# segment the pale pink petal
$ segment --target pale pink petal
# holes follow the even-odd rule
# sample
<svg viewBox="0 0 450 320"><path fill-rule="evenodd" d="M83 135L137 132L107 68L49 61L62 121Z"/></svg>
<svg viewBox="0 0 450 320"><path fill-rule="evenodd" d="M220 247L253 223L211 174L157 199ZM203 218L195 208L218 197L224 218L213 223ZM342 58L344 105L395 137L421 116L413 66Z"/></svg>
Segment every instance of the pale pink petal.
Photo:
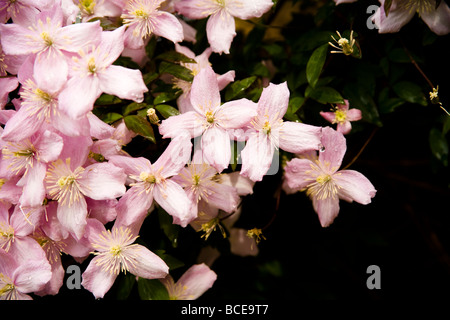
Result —
<svg viewBox="0 0 450 320"><path fill-rule="evenodd" d="M434 6L434 2L430 3L429 5L434 7L430 9L427 8L419 12L421 17L431 30L438 35L445 35L450 33L450 9L448 5L443 0L435 11Z"/></svg>
<svg viewBox="0 0 450 320"><path fill-rule="evenodd" d="M57 160L63 148L64 143L62 138L57 134L47 130L37 138L32 144L36 147L39 161L47 163Z"/></svg>
<svg viewBox="0 0 450 320"><path fill-rule="evenodd" d="M324 127L322 130L322 137L321 141L323 148L319 154L319 161L322 163L326 163L326 162L330 164L330 168L334 168L334 172L340 167L344 156L346 151L346 140L342 133L338 132L333 129L329 127Z"/></svg>
<svg viewBox="0 0 450 320"><path fill-rule="evenodd" d="M65 56L59 52L48 50L37 54L34 65L34 71L33 75L40 87L46 89L50 92L58 92L63 86L66 83L69 71L68 64Z"/></svg>
<svg viewBox="0 0 450 320"><path fill-rule="evenodd" d="M194 78L191 89L191 102L195 110L202 114L209 110L214 110L220 106L221 99L218 85L217 81L217 77L211 67L207 67L202 69Z"/></svg>
<svg viewBox="0 0 450 320"><path fill-rule="evenodd" d="M100 41L102 33L102 29L100 26L100 22L99 20L87 23L77 23L65 26L66 27L59 29L58 36L64 39L64 45L63 50L71 52L77 52L84 47L93 46L97 45Z"/></svg>
<svg viewBox="0 0 450 320"><path fill-rule="evenodd" d="M217 10L218 5L211 1L206 2L202 3L204 5L199 6L199 0L184 0L182 1L177 1L175 4L175 10L186 17L192 19L200 19L205 18Z"/></svg>
<svg viewBox="0 0 450 320"><path fill-rule="evenodd" d="M352 108L354 109L349 109L347 112L347 119L350 121L357 121L362 119L362 114L361 110Z"/></svg>
<svg viewBox="0 0 450 320"><path fill-rule="evenodd" d="M6 78L0 78L0 109L3 109L6 104L8 101L8 97L9 93L13 91L18 87L19 83L17 78L15 77L8 77Z"/></svg>
<svg viewBox="0 0 450 320"><path fill-rule="evenodd" d="M100 140L109 138L114 134L115 128L109 125L100 119L95 115L92 113L87 113L87 118L89 122L90 128L90 135L95 138Z"/></svg>
<svg viewBox="0 0 450 320"><path fill-rule="evenodd" d="M191 209L190 211L191 202L188 198L185 192L180 185L170 180L166 180L162 185L158 184L154 189L153 194L156 202L169 214L173 217L173 223L186 227L197 216L193 216Z"/></svg>
<svg viewBox="0 0 450 320"><path fill-rule="evenodd" d="M66 203L67 204L58 203L57 214L58 219L63 227L73 234L79 239L83 236L83 232L86 225L87 205L84 197L81 195L78 200L79 201L74 201L70 204Z"/></svg>
<svg viewBox="0 0 450 320"><path fill-rule="evenodd" d="M136 187L132 187L121 197L116 207L117 214L116 225L125 227L132 226L136 224L140 225L143 221L147 214L153 202L153 193L147 193L140 188Z"/></svg>
<svg viewBox="0 0 450 320"><path fill-rule="evenodd" d="M25 263L21 264L15 271L12 279L17 290L22 293L29 293L41 290L45 285L51 278L52 274L50 264L45 260L30 260Z"/></svg>
<svg viewBox="0 0 450 320"><path fill-rule="evenodd" d="M75 137L82 136L90 136L90 125L89 121L86 117L82 117L78 119L73 119L67 115L63 112L58 112L53 114L51 118L51 123L54 128L59 131L63 134L67 136Z"/></svg>
<svg viewBox="0 0 450 320"><path fill-rule="evenodd" d="M110 156L109 162L113 164L118 167L123 168L125 173L128 175L134 175L139 176L140 173L144 171L147 172L151 169L151 164L149 160L145 158L141 157L137 157L135 158L127 156L123 156L117 155L119 156Z"/></svg>
<svg viewBox="0 0 450 320"><path fill-rule="evenodd" d="M224 74L220 75L217 76L218 86L219 86L219 90L223 90L228 84L234 81L235 77L235 71L231 70L233 71L229 71Z"/></svg>
<svg viewBox="0 0 450 320"><path fill-rule="evenodd" d="M238 205L240 198L237 192L236 188L224 184L218 183L211 184L207 184L205 187L205 192L207 192L207 196L205 197L205 201L210 205L214 206L228 213L235 211Z"/></svg>
<svg viewBox="0 0 450 320"><path fill-rule="evenodd" d="M231 153L230 138L226 130L217 126L213 126L205 131L201 139L202 150L204 159L220 173L229 166L231 157Z"/></svg>
<svg viewBox="0 0 450 320"><path fill-rule="evenodd" d="M144 97L144 93L148 91L148 89L143 81L142 74L140 70L124 68L126 67L112 65L102 72L98 74L100 89L104 92L118 97L122 99L127 99L135 101L139 103L143 101Z"/></svg>
<svg viewBox="0 0 450 320"><path fill-rule="evenodd" d="M258 103L258 114L261 118L267 115L273 121L282 118L286 112L288 107L290 93L286 82L277 85L272 83L270 83L268 87L264 88Z"/></svg>
<svg viewBox="0 0 450 320"><path fill-rule="evenodd" d="M321 110L320 114L324 119L331 123L333 123L335 120L336 115L335 112L322 112Z"/></svg>
<svg viewBox="0 0 450 320"><path fill-rule="evenodd" d="M313 164L310 160L294 158L287 163L284 169L285 171L284 178L285 176L285 181L288 187L297 191L301 190L305 188L312 182L311 175L306 172L311 171L311 167Z"/></svg>
<svg viewBox="0 0 450 320"><path fill-rule="evenodd" d="M183 292L183 295L188 297L188 300L194 300L198 298L202 295L209 289L212 287L217 278L217 274L213 271L205 264L197 264L189 268L180 278L176 283L182 287L186 287L186 291Z"/></svg>
<svg viewBox="0 0 450 320"><path fill-rule="evenodd" d="M243 20L247 20L251 18L258 18L271 9L273 5L273 0L253 0L251 1L227 1L226 6L227 11L233 16Z"/></svg>
<svg viewBox="0 0 450 320"><path fill-rule="evenodd" d="M105 31L101 32L101 42L99 46L99 51L101 52L108 53L102 57L102 66L109 66L120 56L124 49L124 34L126 27L122 26L112 31Z"/></svg>
<svg viewBox="0 0 450 320"><path fill-rule="evenodd" d="M328 196L326 199L320 200L314 197L312 200L314 209L318 215L320 223L322 227L328 227L334 220L337 216L340 210L338 197L333 198Z"/></svg>
<svg viewBox="0 0 450 320"><path fill-rule="evenodd" d="M342 123L338 123L337 126L336 131L342 133L344 135L349 134L352 128L352 126L350 122L351 121L346 121Z"/></svg>
<svg viewBox="0 0 450 320"><path fill-rule="evenodd" d="M283 126L280 130L279 137L279 146L282 150L287 151L293 153L300 153L313 150L318 150L319 148L322 128L314 126L301 123L289 122L283 122Z"/></svg>
<svg viewBox="0 0 450 320"><path fill-rule="evenodd" d="M183 29L182 25L175 16L167 12L159 11L158 14L154 18L154 23L155 27L154 32L157 35L165 38L173 42L179 42L183 41L184 36Z"/></svg>
<svg viewBox="0 0 450 320"><path fill-rule="evenodd" d="M21 205L24 206L34 207L37 206L42 205L46 194L43 180L44 181L45 176L47 167L44 163L36 161L33 165L33 167L28 170L27 174L23 176L21 180L18 183L19 186L23 186L23 191L22 195L19 200Z"/></svg>
<svg viewBox="0 0 450 320"><path fill-rule="evenodd" d="M234 37L236 36L235 25L234 17L229 14L226 10L220 10L219 12L215 13L209 17L206 28L208 41L213 51L218 53L222 53L229 54L229 50Z"/></svg>
<svg viewBox="0 0 450 320"><path fill-rule="evenodd" d="M104 224L111 221L115 220L117 216L116 205L117 207L118 200L114 199L104 200L95 200L87 198L86 200L88 208L89 213L89 217L97 220Z"/></svg>
<svg viewBox="0 0 450 320"><path fill-rule="evenodd" d="M87 76L82 78L77 77L73 77L68 80L65 87L59 96L59 108L69 116L74 119L78 119L84 116L93 109L94 102L101 94L100 86L98 77L91 76ZM83 95L79 93L83 91Z"/></svg>
<svg viewBox="0 0 450 320"><path fill-rule="evenodd" d="M111 272L104 271L101 266L96 263L100 258L99 256L95 256L91 261L87 268L83 274L82 286L86 289L93 293L96 299L103 298L105 294L109 291L118 275Z"/></svg>
<svg viewBox="0 0 450 320"><path fill-rule="evenodd" d="M216 112L215 116L218 120L220 122L220 126L225 129L229 129L240 128L250 124L250 122L257 114L257 104L250 100L244 98L242 99L236 100L224 103Z"/></svg>
<svg viewBox="0 0 450 320"><path fill-rule="evenodd" d="M395 9L391 8L387 18L384 10L384 6L381 6L375 13L373 17L374 22L375 22L379 29L379 33L393 33L397 32L406 24L412 19L416 12L415 10L407 10L400 8Z"/></svg>
<svg viewBox="0 0 450 320"><path fill-rule="evenodd" d="M26 107L25 108L21 108L9 119L4 128L2 136L2 140L16 142L22 141L32 136L42 126L44 119L38 119L35 117L31 116Z"/></svg>
<svg viewBox="0 0 450 320"><path fill-rule="evenodd" d="M30 30L17 24L4 24L0 24L1 43L3 52L8 55L24 55L29 54L36 50L40 49L40 46L36 45L33 41L29 41Z"/></svg>
<svg viewBox="0 0 450 320"><path fill-rule="evenodd" d="M192 145L191 141L189 136L185 134L181 134L173 139L163 153L153 165L155 171L161 170L160 173L163 177L167 178L178 174L180 171L186 164L189 160L191 155Z"/></svg>
<svg viewBox="0 0 450 320"><path fill-rule="evenodd" d="M263 177L269 169L272 163L274 151L274 148L270 140L266 134L256 133L249 138L244 148L241 152L242 164L241 174L246 177L247 177L253 181L261 181Z"/></svg>
<svg viewBox="0 0 450 320"><path fill-rule="evenodd" d="M186 132L193 138L202 134L204 130L203 126L204 118L195 111L188 111L188 112L178 115L170 117L162 121L159 127L159 131L163 138L174 138L183 132Z"/></svg>
<svg viewBox="0 0 450 320"><path fill-rule="evenodd" d="M129 269L129 272L136 276L147 279L153 279L164 278L168 274L169 268L163 260L158 256L145 247L140 245L136 245L134 246L126 247L123 252L123 256L128 258L131 263L128 265Z"/></svg>
<svg viewBox="0 0 450 320"><path fill-rule="evenodd" d="M231 186L235 188L236 188L238 195L242 196L246 195L251 194L253 193L253 189L255 182L241 175L240 172L237 171L226 174L224 174L220 175L220 183Z"/></svg>
<svg viewBox="0 0 450 320"><path fill-rule="evenodd" d="M126 189L125 186L126 175L123 169L109 163L104 162L102 163L96 163L86 167L78 181L83 194L94 200L104 200L117 198L125 194Z"/></svg>
<svg viewBox="0 0 450 320"><path fill-rule="evenodd" d="M365 176L358 172L353 170L342 170L334 174L333 177L335 180L337 185L341 187L338 191L338 195L341 195L347 199L350 199L362 204L369 204L376 193L374 186L372 184Z"/></svg>

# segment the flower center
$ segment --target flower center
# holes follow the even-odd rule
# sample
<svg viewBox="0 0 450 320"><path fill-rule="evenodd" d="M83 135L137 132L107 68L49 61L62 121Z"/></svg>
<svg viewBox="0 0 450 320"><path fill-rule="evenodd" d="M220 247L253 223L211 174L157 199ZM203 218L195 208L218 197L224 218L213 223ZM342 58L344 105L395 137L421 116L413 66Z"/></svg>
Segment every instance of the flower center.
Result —
<svg viewBox="0 0 450 320"><path fill-rule="evenodd" d="M80 0L78 6L82 12L88 15L90 15L94 14L94 9L96 5L96 1L94 0Z"/></svg>
<svg viewBox="0 0 450 320"><path fill-rule="evenodd" d="M346 121L347 117L347 112L344 110L339 110L339 109L335 111L335 122L338 123L344 123Z"/></svg>
<svg viewBox="0 0 450 320"><path fill-rule="evenodd" d="M215 119L212 111L207 111L205 115L207 122L211 124L214 123Z"/></svg>
<svg viewBox="0 0 450 320"><path fill-rule="evenodd" d="M156 183L157 181L156 177L152 174L150 174L147 172L141 172L139 177L141 180L149 183L152 184Z"/></svg>
<svg viewBox="0 0 450 320"><path fill-rule="evenodd" d="M53 45L53 41L48 33L49 32L43 31L40 35L42 39L43 39L46 46L49 47Z"/></svg>
<svg viewBox="0 0 450 320"><path fill-rule="evenodd" d="M12 243L14 240L15 232L13 227L9 225L6 226L4 223L0 223L0 248L8 252Z"/></svg>
<svg viewBox="0 0 450 320"><path fill-rule="evenodd" d="M95 60L94 57L91 57L88 62L88 71L93 74L95 74L96 70Z"/></svg>
<svg viewBox="0 0 450 320"><path fill-rule="evenodd" d="M263 124L262 130L264 133L268 135L269 133L270 135L271 130L271 126L269 121L265 121L264 126Z"/></svg>

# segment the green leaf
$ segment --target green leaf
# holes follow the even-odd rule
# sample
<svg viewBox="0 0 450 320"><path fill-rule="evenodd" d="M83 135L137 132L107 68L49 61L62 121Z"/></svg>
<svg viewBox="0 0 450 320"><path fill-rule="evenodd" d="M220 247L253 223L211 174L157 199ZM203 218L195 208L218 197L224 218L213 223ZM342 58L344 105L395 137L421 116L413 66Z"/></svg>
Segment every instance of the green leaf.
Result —
<svg viewBox="0 0 450 320"><path fill-rule="evenodd" d="M126 116L134 112L135 111L143 109L147 107L147 104L145 103L140 103L134 102L130 104L124 107L123 106L122 112L123 116Z"/></svg>
<svg viewBox="0 0 450 320"><path fill-rule="evenodd" d="M340 93L336 90L334 88L328 87L324 86L326 87L320 87L310 90L306 90L305 92L305 96L308 96L307 95L311 98L323 104L331 103L336 104L343 104L345 103L344 99Z"/></svg>
<svg viewBox="0 0 450 320"><path fill-rule="evenodd" d="M136 276L130 273L126 273L126 274L121 273L117 281L118 283L118 289L116 294L116 298L119 300L126 300L129 296L136 281Z"/></svg>
<svg viewBox="0 0 450 320"><path fill-rule="evenodd" d="M233 82L232 84L228 86L225 95L225 100L228 101L234 98L245 91L248 88L253 84L257 77L256 76L252 76L238 81Z"/></svg>
<svg viewBox="0 0 450 320"><path fill-rule="evenodd" d="M132 131L146 138L151 141L151 142L156 143L156 142L153 129L150 123L145 119L137 115L129 115L125 117L124 116L124 121L127 128Z"/></svg>
<svg viewBox="0 0 450 320"><path fill-rule="evenodd" d="M148 58L152 59L155 52L156 48L157 41L156 36L152 36L149 41L145 48L146 53L148 57Z"/></svg>
<svg viewBox="0 0 450 320"><path fill-rule="evenodd" d="M170 91L162 92L156 96L153 102L156 105L162 104L176 99L180 96L182 92L181 90L177 90L177 91L172 90Z"/></svg>
<svg viewBox="0 0 450 320"><path fill-rule="evenodd" d="M313 88L315 87L320 75L325 62L328 50L328 43L315 49L308 62L306 68L306 75L308 82Z"/></svg>
<svg viewBox="0 0 450 320"><path fill-rule="evenodd" d="M170 300L169 294L165 286L157 279L151 279L138 278L138 292L141 300Z"/></svg>
<svg viewBox="0 0 450 320"><path fill-rule="evenodd" d="M427 106L428 103L425 96L421 90L421 87L414 83L407 81L403 81L396 83L393 87L394 92L401 98L408 102L412 103L416 103L425 106Z"/></svg>
<svg viewBox="0 0 450 320"><path fill-rule="evenodd" d="M152 82L159 77L159 74L155 72L151 73L147 73L143 75L143 78L144 82L147 86Z"/></svg>
<svg viewBox="0 0 450 320"><path fill-rule="evenodd" d="M343 91L344 96L349 100L350 104L350 108L356 108L361 110L363 118L366 121L374 124L380 127L382 126L382 124L377 106L371 95L364 86L358 83L348 83L345 87Z"/></svg>
<svg viewBox="0 0 450 320"><path fill-rule="evenodd" d="M439 161L441 161L444 166L448 166L448 158L449 148L448 143L445 137L441 132L441 131L436 128L432 128L429 135L429 142L432 153Z"/></svg>
<svg viewBox="0 0 450 320"><path fill-rule="evenodd" d="M304 103L305 102L305 98L301 97L294 97L290 99L289 103L288 108L284 117L285 118L290 121L300 121L299 117L296 113Z"/></svg>
<svg viewBox="0 0 450 320"><path fill-rule="evenodd" d="M110 124L123 118L123 117L121 114L113 112L109 112L111 113L107 113L101 116L101 119L106 123Z"/></svg>
<svg viewBox="0 0 450 320"><path fill-rule="evenodd" d="M443 126L442 134L445 136L450 130L450 117L447 116Z"/></svg>
<svg viewBox="0 0 450 320"><path fill-rule="evenodd" d="M405 102L403 99L399 98L390 98L385 101L379 103L379 112L383 114L384 114L392 112L399 107L405 103Z"/></svg>
<svg viewBox="0 0 450 320"><path fill-rule="evenodd" d="M166 253L165 250L155 250L154 253L158 255L167 265L171 271L185 266L185 264L181 261L173 256Z"/></svg>
<svg viewBox="0 0 450 320"><path fill-rule="evenodd" d="M160 105L156 105L155 108L164 118L168 118L171 116L175 116L180 114L179 110L169 105L163 104L158 104Z"/></svg>
<svg viewBox="0 0 450 320"><path fill-rule="evenodd" d="M102 106L105 105L112 105L117 104L122 102L122 100L117 97L113 95L106 94L102 94L95 102L94 105Z"/></svg>
<svg viewBox="0 0 450 320"><path fill-rule="evenodd" d="M159 55L154 58L156 60L163 60L169 62L174 62L193 63L197 63L195 59L190 58L183 54L179 52L172 50L173 51L168 51L163 53Z"/></svg>
<svg viewBox="0 0 450 320"><path fill-rule="evenodd" d="M160 65L159 66L159 72L160 74L167 73L172 75L179 79L184 80L190 82L192 82L194 76L193 75L191 70L183 66L173 63L165 61L162 61Z"/></svg>

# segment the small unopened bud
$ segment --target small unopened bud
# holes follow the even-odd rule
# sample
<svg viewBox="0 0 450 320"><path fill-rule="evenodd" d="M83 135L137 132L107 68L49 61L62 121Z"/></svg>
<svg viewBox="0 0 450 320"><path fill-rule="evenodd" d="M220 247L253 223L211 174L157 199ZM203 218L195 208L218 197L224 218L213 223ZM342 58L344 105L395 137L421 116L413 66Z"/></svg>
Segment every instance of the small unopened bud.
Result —
<svg viewBox="0 0 450 320"><path fill-rule="evenodd" d="M151 124L155 124L159 126L159 121L160 121L158 117L154 108L149 108L147 111L147 115L149 119Z"/></svg>

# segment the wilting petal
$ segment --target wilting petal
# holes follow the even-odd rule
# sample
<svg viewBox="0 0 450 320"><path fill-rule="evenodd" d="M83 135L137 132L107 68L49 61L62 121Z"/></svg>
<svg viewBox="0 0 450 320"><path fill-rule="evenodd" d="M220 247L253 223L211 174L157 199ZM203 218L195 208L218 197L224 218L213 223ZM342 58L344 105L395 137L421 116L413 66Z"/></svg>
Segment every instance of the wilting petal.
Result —
<svg viewBox="0 0 450 320"><path fill-rule="evenodd" d="M342 170L333 175L337 185L341 187L338 191L338 195L341 195L347 199L350 199L362 204L367 204L371 202L371 198L375 197L376 191L372 184L365 176L358 172L353 170Z"/></svg>

